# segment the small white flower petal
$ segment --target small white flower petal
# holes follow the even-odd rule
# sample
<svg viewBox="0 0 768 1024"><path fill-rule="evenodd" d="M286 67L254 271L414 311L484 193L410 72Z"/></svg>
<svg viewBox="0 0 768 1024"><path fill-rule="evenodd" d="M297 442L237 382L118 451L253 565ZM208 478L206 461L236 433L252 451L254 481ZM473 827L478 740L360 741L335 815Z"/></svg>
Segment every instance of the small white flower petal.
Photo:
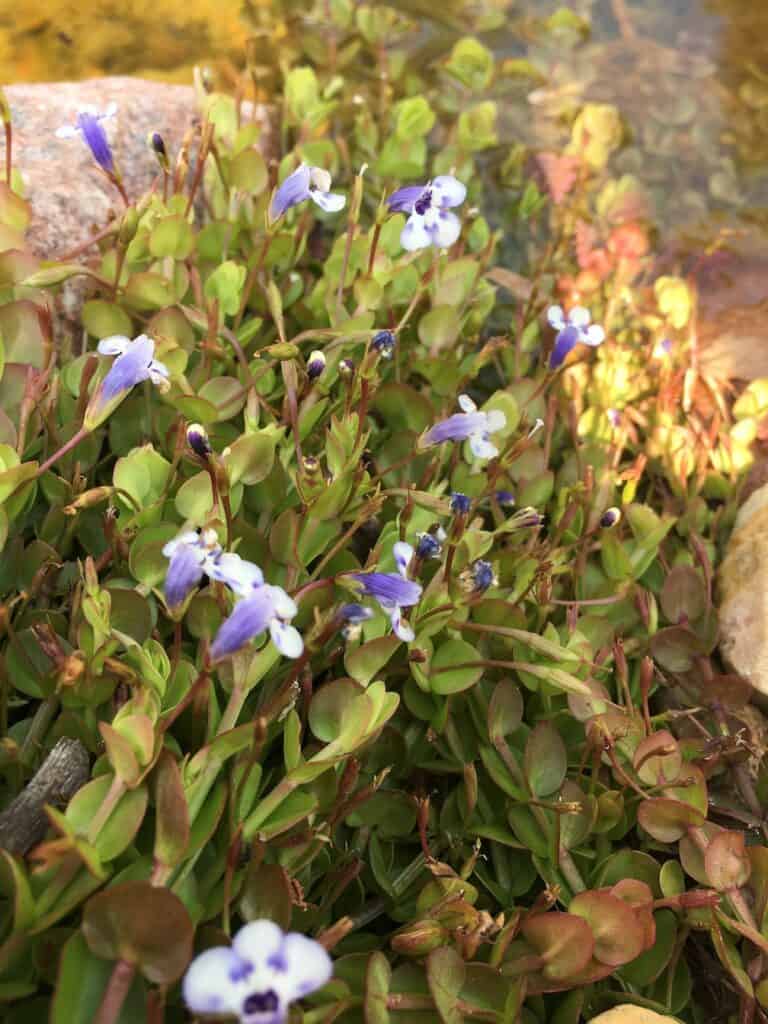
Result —
<svg viewBox="0 0 768 1024"><path fill-rule="evenodd" d="M131 339L125 336L116 335L106 337L99 342L97 346L97 351L103 355L122 355L129 347L132 343Z"/></svg>
<svg viewBox="0 0 768 1024"><path fill-rule="evenodd" d="M283 619L289 620L295 617L298 612L297 606L293 599L279 586L268 585L267 590L276 615Z"/></svg>
<svg viewBox="0 0 768 1024"><path fill-rule="evenodd" d="M233 940L232 947L237 956L251 964L257 970L266 966L270 958L281 952L284 939L283 932L277 924L265 919L260 919L246 925L238 931Z"/></svg>
<svg viewBox="0 0 768 1024"><path fill-rule="evenodd" d="M591 324L586 330L582 332L581 340L586 344L593 347L600 345L605 339L605 332L601 325Z"/></svg>
<svg viewBox="0 0 768 1024"><path fill-rule="evenodd" d="M496 457L499 453L497 448L483 435L476 434L470 437L470 447L474 455L478 458L487 460Z"/></svg>
<svg viewBox="0 0 768 1024"><path fill-rule="evenodd" d="M432 185L437 192L436 199L438 205L452 207L461 205L464 201L466 197L467 189L465 185L453 176L449 175L440 175L433 180Z"/></svg>
<svg viewBox="0 0 768 1024"><path fill-rule="evenodd" d="M181 545L188 546L198 545L200 538L196 531L185 531L165 544L162 549L162 554L169 559Z"/></svg>
<svg viewBox="0 0 768 1024"><path fill-rule="evenodd" d="M211 578L228 586L239 596L248 596L254 588L262 586L264 581L263 574L260 568L255 564L245 560L235 553L224 553L215 558L211 558L207 573Z"/></svg>
<svg viewBox="0 0 768 1024"><path fill-rule="evenodd" d="M242 1001L242 995L232 977L232 972L237 977L237 968L242 966L238 956L232 949L224 947L214 947L203 952L192 961L184 977L182 984L182 992L187 1007L194 1013L238 1013Z"/></svg>
<svg viewBox="0 0 768 1024"><path fill-rule="evenodd" d="M486 416L487 432L492 433L505 429L507 421L505 413L502 410L492 409L487 412Z"/></svg>
<svg viewBox="0 0 768 1024"><path fill-rule="evenodd" d="M568 320L571 325L580 329L585 328L590 324L591 316L589 310L581 306L576 306L568 313Z"/></svg>
<svg viewBox="0 0 768 1024"><path fill-rule="evenodd" d="M477 407L473 400L467 394L462 394L458 396L458 404L462 411L469 414L477 411Z"/></svg>
<svg viewBox="0 0 768 1024"><path fill-rule="evenodd" d="M566 322L562 307L555 305L547 309L547 318L550 326L556 330L561 330L566 326Z"/></svg>
<svg viewBox="0 0 768 1024"><path fill-rule="evenodd" d="M330 191L332 180L330 172L323 168L313 166L309 168L309 175L312 186L321 192L326 193Z"/></svg>
<svg viewBox="0 0 768 1024"><path fill-rule="evenodd" d="M337 212L344 208L347 198L343 195L326 191L320 191L316 189L311 189L309 194L313 202L319 207L326 212Z"/></svg>
<svg viewBox="0 0 768 1024"><path fill-rule="evenodd" d="M423 216L414 213L410 215L406 224L401 233L400 239L402 247L408 251L415 251L432 245L432 236L426 229Z"/></svg>
<svg viewBox="0 0 768 1024"><path fill-rule="evenodd" d="M461 223L459 219L455 214L448 212L441 212L438 216L431 230L431 241L438 247L443 248L447 248L454 244L458 238L461 232Z"/></svg>
<svg viewBox="0 0 768 1024"><path fill-rule="evenodd" d="M170 377L170 373L166 365L159 361L154 360L150 363L149 370L149 377L151 382L156 386L162 388L167 385Z"/></svg>
<svg viewBox="0 0 768 1024"><path fill-rule="evenodd" d="M79 129L72 125L65 125L58 128L54 133L56 137L61 139L72 138L79 134Z"/></svg>
<svg viewBox="0 0 768 1024"><path fill-rule="evenodd" d="M276 648L286 657L294 659L299 658L303 651L303 640L300 633L294 627L284 623L275 618L271 620L269 627L271 638Z"/></svg>
<svg viewBox="0 0 768 1024"><path fill-rule="evenodd" d="M282 988L289 1001L308 995L325 985L331 978L333 971L333 964L326 950L317 942L298 933L288 933L285 937L282 949L282 954L286 967L287 979L290 979L290 994L286 983Z"/></svg>
<svg viewBox="0 0 768 1024"><path fill-rule="evenodd" d="M393 545L393 552L397 568L402 576L406 576L408 567L414 554L414 550L412 546L406 542L398 541Z"/></svg>
<svg viewBox="0 0 768 1024"><path fill-rule="evenodd" d="M415 638L415 634L411 626L402 617L400 607L396 607L390 612L390 619L394 633L400 640L406 643L412 642Z"/></svg>

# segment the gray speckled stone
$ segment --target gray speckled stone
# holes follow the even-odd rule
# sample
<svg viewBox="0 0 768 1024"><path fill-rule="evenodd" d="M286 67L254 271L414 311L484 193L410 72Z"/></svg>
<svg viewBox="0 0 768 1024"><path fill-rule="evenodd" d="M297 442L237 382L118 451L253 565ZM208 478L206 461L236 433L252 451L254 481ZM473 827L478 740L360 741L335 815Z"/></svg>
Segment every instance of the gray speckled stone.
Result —
<svg viewBox="0 0 768 1024"><path fill-rule="evenodd" d="M78 109L89 104L103 110L113 101L119 107L115 118L104 122L130 199L138 197L150 187L158 174L158 165L146 142L150 131L160 131L173 162L184 134L199 115L194 88L128 77L110 77L77 82L9 85L5 91L12 111L14 131L14 164L22 172L33 215L28 237L34 253L49 260L58 257L101 228L122 211L123 204L118 193L97 168L81 138L60 139L54 134L61 125L73 123ZM270 140L269 119L265 108L257 108L256 115L263 127L262 148L266 153Z"/></svg>

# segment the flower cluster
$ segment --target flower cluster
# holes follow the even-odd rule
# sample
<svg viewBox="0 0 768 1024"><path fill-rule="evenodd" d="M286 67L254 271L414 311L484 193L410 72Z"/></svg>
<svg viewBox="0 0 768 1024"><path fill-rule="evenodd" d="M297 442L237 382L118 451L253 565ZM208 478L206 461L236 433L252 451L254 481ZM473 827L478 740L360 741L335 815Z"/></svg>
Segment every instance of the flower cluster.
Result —
<svg viewBox="0 0 768 1024"><path fill-rule="evenodd" d="M290 1004L320 988L328 982L332 974L332 962L326 950L317 942L299 933L283 933L277 924L267 920L258 920L245 925L235 936L230 947L221 946L208 949L196 957L190 965L183 980L182 991L187 1006L193 1014L232 1014L243 1024L284 1024Z"/></svg>
<svg viewBox="0 0 768 1024"><path fill-rule="evenodd" d="M210 653L212 661L218 661L236 652L255 637L268 630L275 646L285 657L298 658L304 649L300 633L289 623L299 613L295 602L281 587L266 584L260 567L233 553L223 551L213 530L184 532L164 546L163 553L170 561L165 583L165 595L170 611L177 612L204 577L226 585L240 599L229 616L221 626L212 644Z"/></svg>

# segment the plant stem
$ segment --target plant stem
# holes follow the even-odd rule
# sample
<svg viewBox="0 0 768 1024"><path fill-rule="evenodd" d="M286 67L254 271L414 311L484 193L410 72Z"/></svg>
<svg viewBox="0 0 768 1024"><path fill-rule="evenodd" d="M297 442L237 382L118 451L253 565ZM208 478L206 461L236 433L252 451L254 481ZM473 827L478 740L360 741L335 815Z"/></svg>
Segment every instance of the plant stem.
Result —
<svg viewBox="0 0 768 1024"><path fill-rule="evenodd" d="M52 455L39 466L37 472L38 477L48 470L51 466L75 447L91 433L86 427L81 427L73 436Z"/></svg>
<svg viewBox="0 0 768 1024"><path fill-rule="evenodd" d="M95 1018L94 1024L116 1024L120 1016L120 1012L131 986L136 970L136 966L124 960L118 960L115 964L110 977Z"/></svg>

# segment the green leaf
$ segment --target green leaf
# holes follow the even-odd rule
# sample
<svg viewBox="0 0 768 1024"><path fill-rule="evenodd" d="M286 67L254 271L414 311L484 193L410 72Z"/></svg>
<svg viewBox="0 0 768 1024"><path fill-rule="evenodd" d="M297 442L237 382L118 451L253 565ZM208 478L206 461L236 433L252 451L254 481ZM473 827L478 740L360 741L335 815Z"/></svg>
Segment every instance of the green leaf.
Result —
<svg viewBox="0 0 768 1024"><path fill-rule="evenodd" d="M206 298L218 300L220 312L226 315L234 315L238 312L243 288L247 271L245 267L232 261L226 261L218 266L208 278L205 284L204 291Z"/></svg>
<svg viewBox="0 0 768 1024"><path fill-rule="evenodd" d="M483 671L481 664L468 667L456 667L466 662L477 663L480 659L480 653L464 640L454 639L443 643L438 647L430 662L429 671L429 684L432 692L441 695L453 694L471 688L480 678Z"/></svg>
<svg viewBox="0 0 768 1024"><path fill-rule="evenodd" d="M427 957L426 970L428 984L441 1024L463 1024L464 1018L457 1005L459 995L465 980L465 963L453 947L446 946L435 950Z"/></svg>
<svg viewBox="0 0 768 1024"><path fill-rule="evenodd" d="M436 116L427 99L421 95L401 100L394 108L395 128L395 135L398 140L405 141L424 136L430 132L435 122Z"/></svg>

